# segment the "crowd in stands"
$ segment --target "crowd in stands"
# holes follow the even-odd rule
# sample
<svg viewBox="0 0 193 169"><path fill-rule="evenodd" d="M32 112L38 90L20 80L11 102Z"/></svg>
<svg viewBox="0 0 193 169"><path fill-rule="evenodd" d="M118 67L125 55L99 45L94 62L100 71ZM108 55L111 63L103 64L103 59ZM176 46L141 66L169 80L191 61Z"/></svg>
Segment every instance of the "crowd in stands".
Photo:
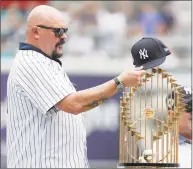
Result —
<svg viewBox="0 0 193 169"><path fill-rule="evenodd" d="M96 51L104 51L111 57L117 57L124 56L126 51L127 53L129 44L130 46L129 40L137 36L169 36L181 33L190 35L191 28L190 30L191 21L187 19L191 13L187 1L183 2L173 1L168 2L166 1L151 1L148 3L137 1L79 1L48 1L48 5L52 5L62 11L65 17L69 22L69 26L68 39L65 45L64 50L66 54L70 54L74 56L79 56L89 54ZM1 56L10 58L14 57L15 52L18 48L18 43L25 40L26 18L31 9L36 5L35 1L30 1L25 9L21 9L17 2L12 3L6 8L1 10ZM176 10L180 11L176 17Z"/></svg>

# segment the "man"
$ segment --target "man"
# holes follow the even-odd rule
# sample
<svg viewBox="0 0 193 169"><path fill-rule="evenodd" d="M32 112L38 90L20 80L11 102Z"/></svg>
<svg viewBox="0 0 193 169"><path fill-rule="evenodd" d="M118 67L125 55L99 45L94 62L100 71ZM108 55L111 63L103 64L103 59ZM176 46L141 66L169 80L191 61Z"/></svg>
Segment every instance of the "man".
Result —
<svg viewBox="0 0 193 169"><path fill-rule="evenodd" d="M180 89L181 89L184 96L183 103L186 104L185 109L185 110L181 115L178 124L179 122L179 147L178 151L179 167L184 168L191 168L191 153L192 133L192 95L191 88L190 88L186 86L181 86ZM166 158L167 154L169 162L171 158L170 153L169 155L168 156L167 150L166 145L168 144L169 148L170 146L172 133L168 132L168 138L165 134L164 137L159 137L164 139L164 143L163 145L161 139L159 139L159 149L159 153L155 152L156 148L156 141L154 141L154 154L152 154L152 150L147 150L143 153L145 153L155 161L153 162L157 161L157 156L160 164L162 161L162 154L163 148L162 146L164 145L164 163L168 163L167 162ZM171 116L173 115L174 106L174 102L176 105L176 98L174 97L174 93L173 91L171 96L171 94L169 94L168 99L168 101L166 97L166 102L168 106L168 115ZM174 146L172 149L172 156L174 156ZM144 163L148 161L142 159ZM169 143L167 141L168 139Z"/></svg>
<svg viewBox="0 0 193 169"><path fill-rule="evenodd" d="M181 86L182 92L184 95L184 103L186 104L185 109L185 110L182 114L179 120L179 159L180 167L185 168L191 168L191 154L192 136L192 92L190 87L186 86ZM173 93L171 98L171 95L168 100L169 103L174 103L174 95ZM169 109L169 114L173 107L171 106L167 109ZM168 104L168 105L172 105L173 104Z"/></svg>
<svg viewBox="0 0 193 169"><path fill-rule="evenodd" d="M62 47L66 39L67 26L62 17L61 13L52 7L42 5L34 8L30 13L27 20L27 30L25 43L20 43L19 50L16 56L13 66L10 71L7 87L8 107L7 142L8 153L7 156L7 168L12 167L26 168L30 167L55 168L75 167L84 168L89 167L88 163L86 145L86 135L81 112L85 112L97 106L110 97L117 93L117 91L123 91L124 87L136 85L140 83L141 76L146 72L142 70L138 70L131 72L124 71L118 77L96 87L76 92L67 75L64 71L61 63L59 59L62 55Z"/></svg>

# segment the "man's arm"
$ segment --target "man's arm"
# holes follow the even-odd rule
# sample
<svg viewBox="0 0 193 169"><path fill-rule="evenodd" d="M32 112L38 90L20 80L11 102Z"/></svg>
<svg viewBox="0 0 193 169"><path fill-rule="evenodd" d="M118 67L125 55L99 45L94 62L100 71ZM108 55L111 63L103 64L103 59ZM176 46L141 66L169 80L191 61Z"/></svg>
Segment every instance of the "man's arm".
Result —
<svg viewBox="0 0 193 169"><path fill-rule="evenodd" d="M111 97L115 94L117 93L115 81L113 80L111 80L101 85L91 88L79 91L71 94L63 99L58 103L56 105L57 108L66 112L69 112L73 114L78 114L82 112L84 112L96 107L102 103L104 101ZM138 85L140 82L141 77L144 73L145 75L145 71L134 71L132 72L124 72L118 76L118 79L122 82L125 87L136 85Z"/></svg>
<svg viewBox="0 0 193 169"><path fill-rule="evenodd" d="M81 112L84 112L96 107L113 95L117 92L115 82L112 80L109 81L101 85L91 88L79 91L71 94L65 98L60 101L56 106L58 108L64 111L69 112L73 114L77 114Z"/></svg>

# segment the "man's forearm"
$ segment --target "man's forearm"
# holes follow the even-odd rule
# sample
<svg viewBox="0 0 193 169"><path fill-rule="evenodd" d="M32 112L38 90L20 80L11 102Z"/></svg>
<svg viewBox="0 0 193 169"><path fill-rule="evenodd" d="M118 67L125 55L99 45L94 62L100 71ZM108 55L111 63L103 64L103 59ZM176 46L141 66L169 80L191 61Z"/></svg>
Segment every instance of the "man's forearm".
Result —
<svg viewBox="0 0 193 169"><path fill-rule="evenodd" d="M74 114L78 114L78 113L87 111L96 107L112 96L117 93L116 86L114 80L110 80L110 81L95 87L83 90L73 93L65 98L55 106L59 107L57 108L64 110L62 111L70 112Z"/></svg>
<svg viewBox="0 0 193 169"><path fill-rule="evenodd" d="M83 106L83 110L81 111L87 111L91 109L96 107L102 103L106 100L113 96L113 95L117 93L116 86L114 80L111 80L101 85L88 89L77 92L78 97L80 97L81 103Z"/></svg>

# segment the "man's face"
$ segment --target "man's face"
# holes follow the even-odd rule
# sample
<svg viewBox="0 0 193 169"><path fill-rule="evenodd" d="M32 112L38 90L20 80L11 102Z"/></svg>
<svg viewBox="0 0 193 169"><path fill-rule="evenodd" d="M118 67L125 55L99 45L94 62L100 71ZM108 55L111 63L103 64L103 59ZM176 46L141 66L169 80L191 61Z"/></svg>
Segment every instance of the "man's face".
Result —
<svg viewBox="0 0 193 169"><path fill-rule="evenodd" d="M191 113L187 112L184 112L181 116L181 117L179 121L179 131L182 135L183 132L187 138L188 137L190 140L192 137L192 117Z"/></svg>
<svg viewBox="0 0 193 169"><path fill-rule="evenodd" d="M190 114L188 118L188 124L190 129L192 130L192 114Z"/></svg>
<svg viewBox="0 0 193 169"><path fill-rule="evenodd" d="M66 33L67 29L67 25L64 24L62 20L51 20L50 22L46 23L44 23L37 25L37 27L39 31L39 38L38 36L39 44L40 48L47 54L53 58L60 58L63 54L63 52L62 47L65 42L65 41L67 38Z"/></svg>

